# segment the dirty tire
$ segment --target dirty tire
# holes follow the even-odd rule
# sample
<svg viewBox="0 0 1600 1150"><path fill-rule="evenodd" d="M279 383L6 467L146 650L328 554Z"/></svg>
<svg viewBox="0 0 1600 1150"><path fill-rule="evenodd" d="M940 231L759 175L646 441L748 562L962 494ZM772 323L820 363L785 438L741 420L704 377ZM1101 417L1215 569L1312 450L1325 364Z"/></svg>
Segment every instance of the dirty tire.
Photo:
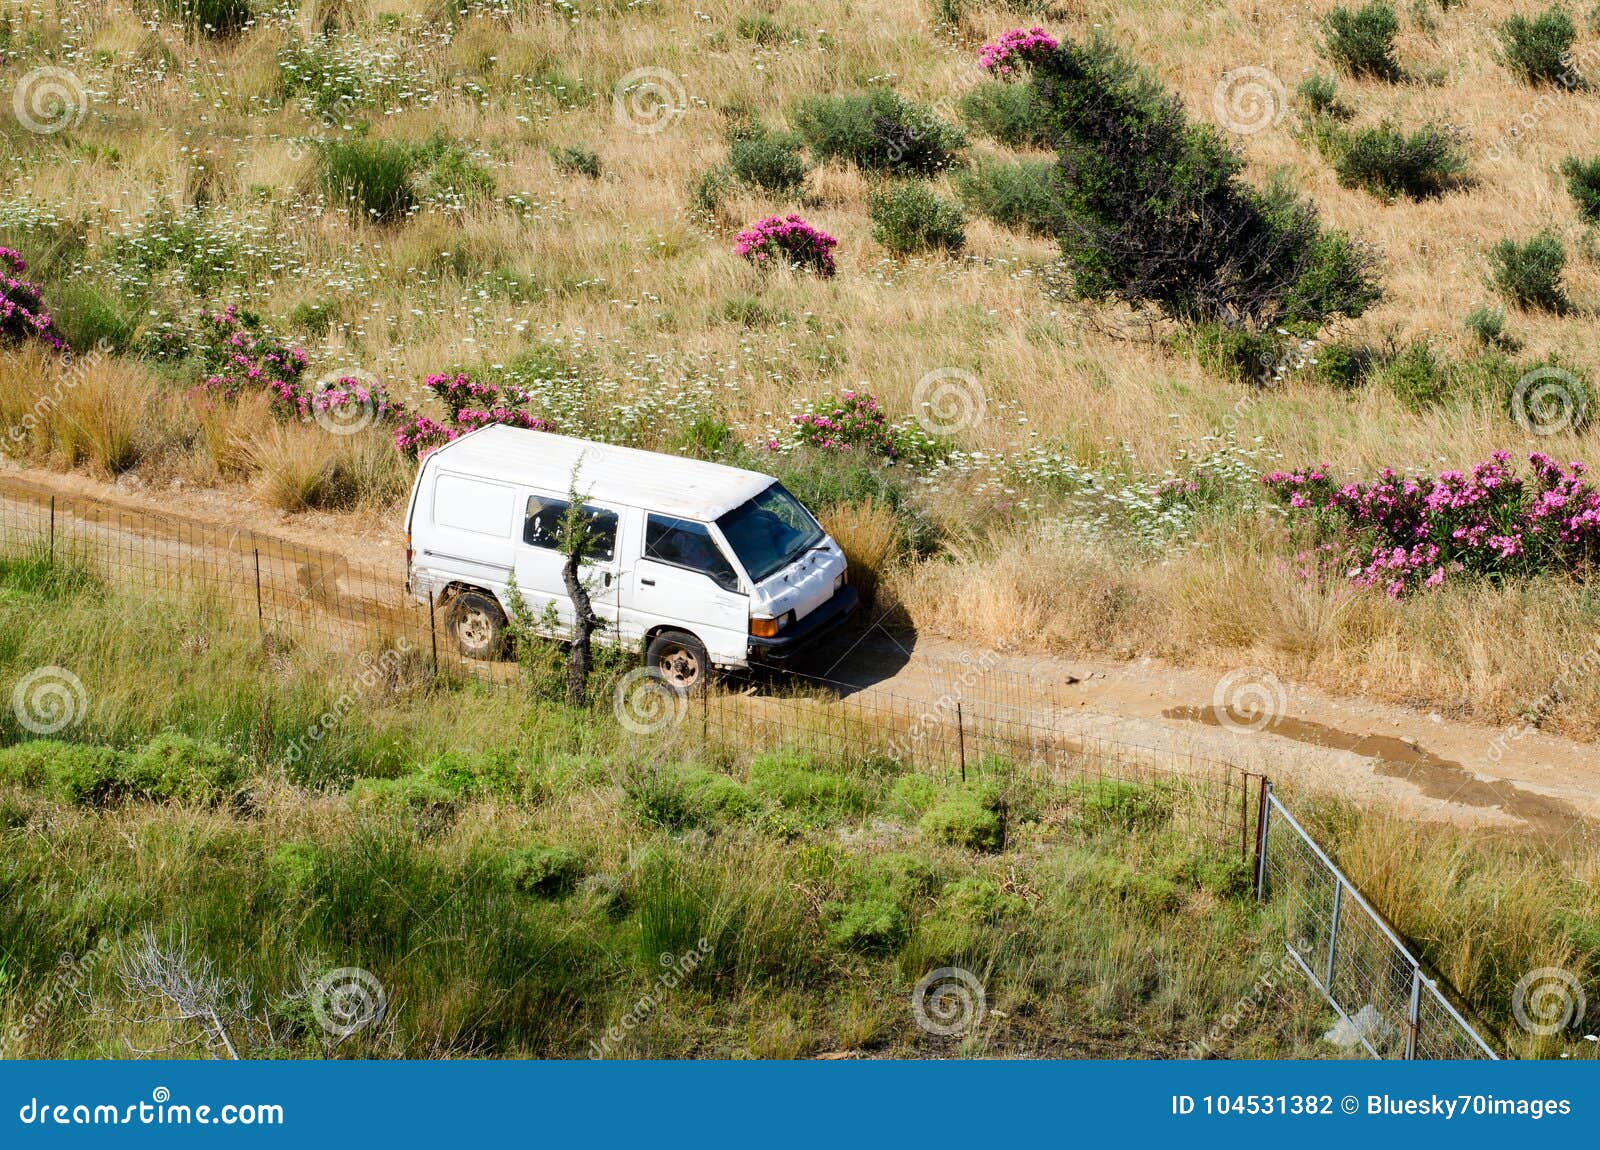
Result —
<svg viewBox="0 0 1600 1150"><path fill-rule="evenodd" d="M683 631L669 630L656 635L648 645L645 662L648 667L659 672L668 682L689 694L696 694L705 690L711 675L711 667L706 647L694 636Z"/></svg>
<svg viewBox="0 0 1600 1150"><path fill-rule="evenodd" d="M479 660L497 660L504 657L506 650L506 619L497 601L490 595L479 592L463 592L450 601L446 614L446 622L449 633L463 657Z"/></svg>

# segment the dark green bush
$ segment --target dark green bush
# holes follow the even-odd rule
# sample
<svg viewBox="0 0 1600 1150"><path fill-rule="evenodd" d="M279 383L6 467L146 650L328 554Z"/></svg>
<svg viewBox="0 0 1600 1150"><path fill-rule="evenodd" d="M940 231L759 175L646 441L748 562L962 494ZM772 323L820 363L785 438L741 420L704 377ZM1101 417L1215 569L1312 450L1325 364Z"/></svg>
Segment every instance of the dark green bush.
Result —
<svg viewBox="0 0 1600 1150"><path fill-rule="evenodd" d="M163 733L126 756L123 784L131 795L156 801L169 800L211 804L225 797L239 786L245 776L245 764L239 756L227 748L174 733Z"/></svg>
<svg viewBox="0 0 1600 1150"><path fill-rule="evenodd" d="M1332 10L1323 20L1326 54L1340 67L1353 76L1396 81L1404 76L1395 53L1393 41L1400 27L1394 8L1383 0L1374 0L1355 12L1342 6Z"/></svg>
<svg viewBox="0 0 1600 1150"><path fill-rule="evenodd" d="M1059 207L1052 186L1056 165L1049 161L1003 161L986 159L957 174L955 181L958 194L969 209L1002 226L1024 230L1043 236L1052 235L1059 225Z"/></svg>
<svg viewBox="0 0 1600 1150"><path fill-rule="evenodd" d="M1552 7L1532 20L1520 14L1511 15L1501 26L1499 32L1502 51L1506 65L1528 82L1534 84L1557 84L1577 86L1577 73L1570 68L1569 59L1577 31L1571 16L1561 7Z"/></svg>
<svg viewBox="0 0 1600 1150"><path fill-rule="evenodd" d="M417 148L404 142L389 140L350 139L333 141L322 146L322 188L329 198L349 207L352 215L378 222L390 222L407 216L416 206L417 198L413 181L419 158Z"/></svg>
<svg viewBox="0 0 1600 1150"><path fill-rule="evenodd" d="M123 757L113 748L72 744L41 738L0 749L0 780L41 792L59 803L87 805L108 802L120 792L124 775Z"/></svg>
<svg viewBox="0 0 1600 1150"><path fill-rule="evenodd" d="M211 804L234 792L244 777L244 762L230 750L174 733L166 733L131 751L120 751L107 747L63 743L52 740L35 740L0 749L0 779L40 790L59 802L94 806L128 799Z"/></svg>
<svg viewBox="0 0 1600 1150"><path fill-rule="evenodd" d="M1004 823L1001 816L1002 800L998 792L980 786L960 790L936 803L927 810L919 823L922 833L934 841L974 851L994 852L1004 848Z"/></svg>
<svg viewBox="0 0 1600 1150"><path fill-rule="evenodd" d="M1313 377L1319 381L1332 386L1349 389L1359 385L1366 377L1372 365L1373 358L1369 348L1342 343L1328 343L1316 348L1312 369Z"/></svg>
<svg viewBox="0 0 1600 1150"><path fill-rule="evenodd" d="M1192 325L1181 333L1178 342L1188 347L1203 367L1238 382L1253 382L1272 378L1276 366L1284 357L1283 338L1271 332L1230 327L1218 322L1206 322Z"/></svg>
<svg viewBox="0 0 1600 1150"><path fill-rule="evenodd" d="M1522 244L1509 239L1500 241L1491 252L1492 284L1510 301L1524 308L1563 313L1571 307L1562 283L1566 257L1563 242L1550 232L1542 232Z"/></svg>
<svg viewBox="0 0 1600 1150"><path fill-rule="evenodd" d="M1387 121L1379 126L1344 135L1338 143L1334 164L1340 183L1385 195L1404 195L1417 200L1439 195L1460 183L1468 164L1459 129L1430 123L1408 134Z"/></svg>
<svg viewBox="0 0 1600 1150"><path fill-rule="evenodd" d="M1504 309L1481 306L1469 313L1464 322L1464 326L1481 346L1501 351L1514 352L1520 344L1506 330L1506 315Z"/></svg>
<svg viewBox="0 0 1600 1150"><path fill-rule="evenodd" d="M729 144L728 167L734 177L748 186L779 195L793 194L803 186L809 168L800 150L802 141L787 133L760 131L753 134L736 136Z"/></svg>
<svg viewBox="0 0 1600 1150"><path fill-rule="evenodd" d="M811 97L801 102L793 117L794 124L817 159L846 161L866 171L929 175L955 165L967 140L963 131L939 118L931 108L907 99L888 88L876 88L867 93Z"/></svg>
<svg viewBox="0 0 1600 1150"><path fill-rule="evenodd" d="M1297 85L1296 91L1313 118L1325 118L1337 121L1345 121L1352 117L1354 111L1340 100L1337 81L1334 77L1317 73L1306 78Z"/></svg>
<svg viewBox="0 0 1600 1150"><path fill-rule="evenodd" d="M915 556L928 556L936 550L939 536L937 525L912 501L903 473L855 454L845 460L833 452L798 451L767 462L766 466L775 466L778 478L806 506L820 509L836 503L860 504L870 500L894 509L908 551Z"/></svg>
<svg viewBox="0 0 1600 1150"><path fill-rule="evenodd" d="M719 165L705 171L694 183L691 189L691 198L695 209L713 215L720 209L723 199L736 189L737 183L730 169L725 165Z"/></svg>
<svg viewBox="0 0 1600 1150"><path fill-rule="evenodd" d="M602 171L600 158L594 150L582 145L570 145L551 148L550 155L553 162L559 170L593 179L599 178Z"/></svg>
<svg viewBox="0 0 1600 1150"><path fill-rule="evenodd" d="M579 853L568 848L544 846L535 844L508 852L501 860L501 872L509 886L520 893L549 898L569 893L585 873L585 861Z"/></svg>
<svg viewBox="0 0 1600 1150"><path fill-rule="evenodd" d="M872 192L868 200L873 238L894 254L903 255L938 249L958 252L965 244L965 217L961 207L943 199L921 185L908 183L894 185Z"/></svg>
<svg viewBox="0 0 1600 1150"><path fill-rule="evenodd" d="M1051 146L1047 126L1032 85L992 81L980 84L964 93L958 103L958 112L963 121L977 132L1006 146L1014 148L1047 148Z"/></svg>
<svg viewBox="0 0 1600 1150"><path fill-rule="evenodd" d="M868 796L860 784L852 780L817 769L811 760L797 753L780 751L762 755L753 760L749 769L749 790L785 810L812 817L829 818L862 813L869 808Z"/></svg>
<svg viewBox="0 0 1600 1150"><path fill-rule="evenodd" d="M1373 253L1340 232L1323 230L1316 208L1280 178L1257 190L1241 179L1242 159L1216 129L1190 122L1181 102L1099 35L1082 44L1065 43L1031 71L1060 152L1061 174L1055 185L1062 214L1058 237L1078 296L1093 300L1110 296L1134 305L1155 305L1173 319L1189 322L1220 321L1239 327L1317 326L1334 315L1358 316L1380 296Z"/></svg>
<svg viewBox="0 0 1600 1150"><path fill-rule="evenodd" d="M1594 223L1600 222L1600 159L1583 161L1575 157L1569 157L1563 161L1560 170L1565 177L1568 191L1577 204L1580 214L1587 222Z"/></svg>
<svg viewBox="0 0 1600 1150"><path fill-rule="evenodd" d="M1375 380L1386 386L1408 407L1414 410L1422 410L1442 402L1451 387L1452 373L1448 365L1440 359L1427 342L1416 342L1406 346L1385 360L1375 371Z"/></svg>
<svg viewBox="0 0 1600 1150"><path fill-rule="evenodd" d="M75 351L88 352L98 346L119 353L127 350L133 342L143 314L140 304L121 295L112 285L96 282L81 276L50 285L46 297L51 303L52 330Z"/></svg>

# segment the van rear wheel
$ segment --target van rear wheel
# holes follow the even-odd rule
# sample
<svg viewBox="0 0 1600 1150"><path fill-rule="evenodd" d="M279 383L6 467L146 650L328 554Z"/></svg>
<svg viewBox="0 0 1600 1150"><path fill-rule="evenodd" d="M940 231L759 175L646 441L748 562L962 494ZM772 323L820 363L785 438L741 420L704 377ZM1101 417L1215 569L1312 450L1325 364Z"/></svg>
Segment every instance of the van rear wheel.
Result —
<svg viewBox="0 0 1600 1150"><path fill-rule="evenodd" d="M446 613L447 627L460 652L464 657L481 660L498 660L504 656L506 644L506 619L498 604L491 596L478 592L463 592L451 600Z"/></svg>
<svg viewBox="0 0 1600 1150"><path fill-rule="evenodd" d="M706 688L711 672L709 657L704 645L693 635L679 631L665 631L655 636L649 643L646 654L646 666L657 671L671 684L689 694L698 693Z"/></svg>

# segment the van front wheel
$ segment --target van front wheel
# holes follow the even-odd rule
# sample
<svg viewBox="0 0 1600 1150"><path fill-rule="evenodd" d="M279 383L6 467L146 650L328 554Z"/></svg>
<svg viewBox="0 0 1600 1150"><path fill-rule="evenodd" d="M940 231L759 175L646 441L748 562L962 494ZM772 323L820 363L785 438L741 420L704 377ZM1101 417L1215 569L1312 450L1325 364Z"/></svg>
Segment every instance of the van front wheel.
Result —
<svg viewBox="0 0 1600 1150"><path fill-rule="evenodd" d="M446 621L449 631L462 655L470 659L495 660L504 657L506 642L506 619L498 604L491 596L478 592L464 592L452 598L446 613Z"/></svg>
<svg viewBox="0 0 1600 1150"><path fill-rule="evenodd" d="M646 666L657 671L671 684L689 694L697 693L705 689L710 675L710 661L705 646L693 635L680 631L665 631L655 636L649 643L646 654Z"/></svg>

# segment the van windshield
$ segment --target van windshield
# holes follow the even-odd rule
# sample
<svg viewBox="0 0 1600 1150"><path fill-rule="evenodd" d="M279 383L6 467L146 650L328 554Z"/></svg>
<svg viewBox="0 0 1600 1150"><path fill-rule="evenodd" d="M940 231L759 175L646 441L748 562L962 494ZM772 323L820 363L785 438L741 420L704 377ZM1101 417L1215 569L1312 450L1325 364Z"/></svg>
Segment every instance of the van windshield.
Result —
<svg viewBox="0 0 1600 1150"><path fill-rule="evenodd" d="M794 561L824 539L826 533L807 510L781 484L775 483L759 495L720 517L717 524L754 583L760 583Z"/></svg>

